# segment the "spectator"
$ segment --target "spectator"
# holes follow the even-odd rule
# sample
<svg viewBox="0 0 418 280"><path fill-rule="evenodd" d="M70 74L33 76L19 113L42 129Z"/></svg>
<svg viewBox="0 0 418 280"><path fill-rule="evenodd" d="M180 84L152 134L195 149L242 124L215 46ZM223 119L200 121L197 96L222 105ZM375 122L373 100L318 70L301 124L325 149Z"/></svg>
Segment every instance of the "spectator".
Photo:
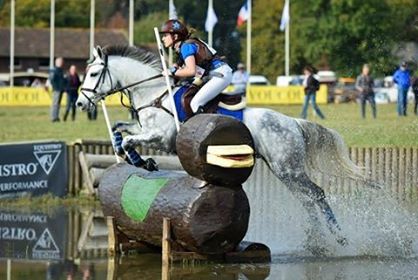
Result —
<svg viewBox="0 0 418 280"><path fill-rule="evenodd" d="M66 80L64 76L64 73L62 68L64 61L62 57L58 57L55 61L55 67L50 70L49 80L53 90L51 112L51 118L52 122L60 122L59 115L59 111L61 102L62 94L65 88Z"/></svg>
<svg viewBox="0 0 418 280"><path fill-rule="evenodd" d="M82 274L82 279L85 280L90 280L95 279L95 267L93 263L89 263L87 266L83 266L81 270Z"/></svg>
<svg viewBox="0 0 418 280"><path fill-rule="evenodd" d="M79 76L75 65L71 65L69 69L69 73L67 77L67 90L66 88L67 96L67 104L66 109L63 120L66 121L69 113L71 109L72 114L71 117L73 122L75 120L76 110L76 101L78 97L78 88L79 88L81 84Z"/></svg>
<svg viewBox="0 0 418 280"><path fill-rule="evenodd" d="M301 115L302 118L305 119L307 118L307 112L309 104L309 101L311 101L313 109L320 118L323 119L325 118L323 114L319 108L316 102L316 93L319 88L319 81L313 77L314 71L313 67L309 66L305 66L304 71L305 79L304 77L303 83L305 94L305 98Z"/></svg>
<svg viewBox="0 0 418 280"><path fill-rule="evenodd" d="M364 64L362 70L362 74L357 77L356 82L356 88L359 92L360 94L361 110L361 115L364 120L365 116L366 106L366 101L368 101L369 102L372 109L373 118L376 118L376 108L375 95L373 89L374 84L374 80L370 75L370 68L368 64Z"/></svg>
<svg viewBox="0 0 418 280"><path fill-rule="evenodd" d="M243 63L238 63L237 68L237 69L233 74L232 78L232 82L231 82L234 87L234 90L235 92L245 94L246 90L246 86L248 82L249 78L249 74L248 73L245 69L245 67Z"/></svg>
<svg viewBox="0 0 418 280"><path fill-rule="evenodd" d="M22 81L22 85L25 87L30 87L31 85L30 79L27 78Z"/></svg>
<svg viewBox="0 0 418 280"><path fill-rule="evenodd" d="M408 90L410 86L410 74L407 68L408 66L406 62L402 62L399 69L394 73L393 78L394 83L397 84L398 91L397 106L397 110L398 116L406 116L407 114L407 96Z"/></svg>
<svg viewBox="0 0 418 280"><path fill-rule="evenodd" d="M412 88L414 95L414 103L415 101L414 108L414 114L417 115L418 115L418 110L417 112L418 106L418 75L416 75L414 79L412 84Z"/></svg>
<svg viewBox="0 0 418 280"><path fill-rule="evenodd" d="M39 88L43 88L44 86L43 84L39 78L35 78L31 84L31 87Z"/></svg>

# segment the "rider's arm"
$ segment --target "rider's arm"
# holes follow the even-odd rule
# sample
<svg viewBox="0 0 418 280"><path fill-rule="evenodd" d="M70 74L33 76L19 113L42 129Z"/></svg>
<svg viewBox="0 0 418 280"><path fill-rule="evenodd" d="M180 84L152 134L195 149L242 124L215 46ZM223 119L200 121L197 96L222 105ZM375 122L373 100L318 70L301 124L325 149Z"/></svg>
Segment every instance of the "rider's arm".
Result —
<svg viewBox="0 0 418 280"><path fill-rule="evenodd" d="M184 66L176 71L174 74L177 77L183 78L190 77L194 77L196 73L196 61L194 56L192 55L186 58L184 62Z"/></svg>
<svg viewBox="0 0 418 280"><path fill-rule="evenodd" d="M196 74L196 61L195 56L198 52L198 48L196 44L186 42L181 45L180 50L180 55L182 58L184 62L181 68L180 68L173 74L177 77L181 78L194 77Z"/></svg>

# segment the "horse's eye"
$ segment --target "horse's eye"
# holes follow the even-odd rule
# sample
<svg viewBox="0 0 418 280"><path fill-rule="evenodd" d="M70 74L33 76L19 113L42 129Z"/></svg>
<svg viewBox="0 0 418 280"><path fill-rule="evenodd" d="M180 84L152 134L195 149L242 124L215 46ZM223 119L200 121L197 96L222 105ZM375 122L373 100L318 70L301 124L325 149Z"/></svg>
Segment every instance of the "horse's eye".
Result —
<svg viewBox="0 0 418 280"><path fill-rule="evenodd" d="M90 73L90 77L94 77L98 75L98 72L94 73Z"/></svg>

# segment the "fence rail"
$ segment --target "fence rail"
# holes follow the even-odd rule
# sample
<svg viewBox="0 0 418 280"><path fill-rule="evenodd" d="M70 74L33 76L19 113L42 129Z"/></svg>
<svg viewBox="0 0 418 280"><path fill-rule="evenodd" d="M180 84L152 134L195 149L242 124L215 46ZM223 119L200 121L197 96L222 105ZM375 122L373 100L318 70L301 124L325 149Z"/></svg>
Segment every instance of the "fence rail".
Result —
<svg viewBox="0 0 418 280"><path fill-rule="evenodd" d="M355 164L363 168L369 179L373 180L382 184L387 192L391 193L402 199L416 199L418 192L418 147L380 147L376 148L364 147L349 147L349 156ZM68 145L69 163L69 192L72 196L78 194L83 188L83 181L81 168L78 160L80 151L91 154L99 154L109 155L113 154L113 150L110 141L100 140L80 140ZM323 173L310 174L313 179L329 193L350 193L354 192L359 183L349 179L337 177L333 177ZM139 152L145 155L170 155L167 153L154 151L154 150L141 148ZM264 172L263 176L273 176L269 171L257 171L261 169L255 169L254 172ZM259 176L260 174L252 174Z"/></svg>

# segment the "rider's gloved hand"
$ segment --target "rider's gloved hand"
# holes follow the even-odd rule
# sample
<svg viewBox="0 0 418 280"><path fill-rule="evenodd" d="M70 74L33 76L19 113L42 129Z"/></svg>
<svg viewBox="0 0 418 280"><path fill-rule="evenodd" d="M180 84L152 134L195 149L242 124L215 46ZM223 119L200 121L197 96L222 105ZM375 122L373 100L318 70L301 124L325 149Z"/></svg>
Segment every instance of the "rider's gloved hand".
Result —
<svg viewBox="0 0 418 280"><path fill-rule="evenodd" d="M176 69L175 69L172 67L170 68L165 71L163 69L162 74L162 75L167 76L174 76L174 73L178 70Z"/></svg>
<svg viewBox="0 0 418 280"><path fill-rule="evenodd" d="M178 67L174 66L172 66L172 68L171 66L169 70L171 74L173 76L174 76L176 71L178 70Z"/></svg>

